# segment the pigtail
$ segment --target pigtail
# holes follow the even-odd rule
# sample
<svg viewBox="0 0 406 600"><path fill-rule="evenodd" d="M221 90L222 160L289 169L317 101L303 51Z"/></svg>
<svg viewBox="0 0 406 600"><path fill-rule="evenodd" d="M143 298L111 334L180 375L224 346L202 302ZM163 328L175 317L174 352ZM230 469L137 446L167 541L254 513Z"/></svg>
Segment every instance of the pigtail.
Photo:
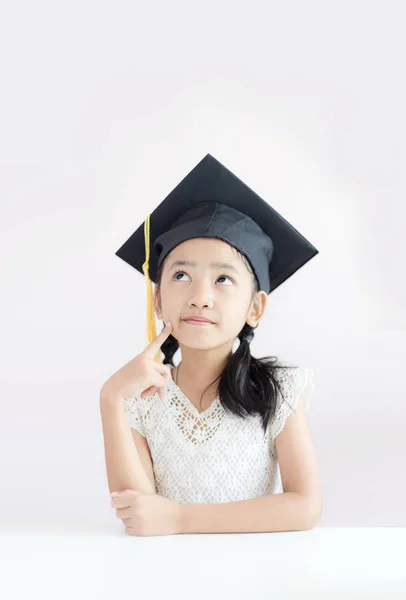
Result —
<svg viewBox="0 0 406 600"><path fill-rule="evenodd" d="M225 409L240 417L245 418L249 415L260 414L262 421L262 427L265 434L269 422L276 413L278 393L284 395L274 370L284 367L278 363L276 357L269 356L258 359L251 355L250 344L255 335L254 328L249 325L245 324L239 335L240 344L231 357L221 375L219 383L219 393L220 399Z"/></svg>
<svg viewBox="0 0 406 600"><path fill-rule="evenodd" d="M171 333L161 346L161 350L164 356L163 364L167 364L175 366L173 362L173 357L178 349L179 345L178 341Z"/></svg>

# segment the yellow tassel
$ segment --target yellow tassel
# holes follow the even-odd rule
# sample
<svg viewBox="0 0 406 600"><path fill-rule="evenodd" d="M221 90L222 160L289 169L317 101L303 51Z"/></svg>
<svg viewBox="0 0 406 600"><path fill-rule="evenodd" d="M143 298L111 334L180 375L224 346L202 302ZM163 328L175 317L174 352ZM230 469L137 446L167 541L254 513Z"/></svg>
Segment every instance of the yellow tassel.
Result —
<svg viewBox="0 0 406 600"><path fill-rule="evenodd" d="M148 215L144 223L144 229L145 251L146 259L142 266L143 271L146 278L147 292L147 321L146 344L147 345L154 340L157 336L153 303L153 298L152 283L149 274L150 244L150 215ZM154 360L162 363L161 350L158 350L157 354L155 355Z"/></svg>

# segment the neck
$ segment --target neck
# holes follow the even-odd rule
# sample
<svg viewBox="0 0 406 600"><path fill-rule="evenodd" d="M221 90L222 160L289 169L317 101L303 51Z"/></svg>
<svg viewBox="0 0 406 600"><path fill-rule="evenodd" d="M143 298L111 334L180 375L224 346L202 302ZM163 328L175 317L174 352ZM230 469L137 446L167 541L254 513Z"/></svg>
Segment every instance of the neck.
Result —
<svg viewBox="0 0 406 600"><path fill-rule="evenodd" d="M179 370L183 381L193 382L193 386L197 388L203 388L210 384L220 376L229 360L232 353L232 349L233 343L228 345L208 350L198 350L180 346L182 359L179 365Z"/></svg>

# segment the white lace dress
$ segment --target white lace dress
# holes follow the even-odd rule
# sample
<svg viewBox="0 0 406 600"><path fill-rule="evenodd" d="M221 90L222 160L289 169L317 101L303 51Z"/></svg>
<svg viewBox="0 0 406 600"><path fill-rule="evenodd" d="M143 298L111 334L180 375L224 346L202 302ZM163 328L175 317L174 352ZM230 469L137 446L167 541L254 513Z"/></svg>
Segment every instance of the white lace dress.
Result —
<svg viewBox="0 0 406 600"><path fill-rule="evenodd" d="M180 503L211 503L230 502L249 499L269 494L283 492L274 441L285 425L286 420L296 407L299 394L303 398L306 410L309 406L309 399L314 389L312 369L284 367L276 370L278 379L284 392L285 400L281 399L279 394L276 414L269 422L265 435L263 430L260 415L243 418L231 414L222 407L218 395L206 411L200 413L172 379L168 382L163 400L156 394L148 398L142 398L138 395L127 400L125 406L128 423L147 439L152 458L157 493Z"/></svg>

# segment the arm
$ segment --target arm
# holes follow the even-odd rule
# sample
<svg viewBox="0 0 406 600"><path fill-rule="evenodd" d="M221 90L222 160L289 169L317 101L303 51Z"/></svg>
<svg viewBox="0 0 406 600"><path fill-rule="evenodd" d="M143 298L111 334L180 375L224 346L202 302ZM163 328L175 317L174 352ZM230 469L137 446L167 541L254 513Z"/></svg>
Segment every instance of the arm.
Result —
<svg viewBox="0 0 406 600"><path fill-rule="evenodd" d="M148 459L146 447L142 451L140 439L137 451L136 439L127 421L124 405L118 401L105 396L101 392L100 399L100 408L103 431L105 455L108 483L110 492L131 489L148 493L156 493L153 478L152 468L148 470Z"/></svg>
<svg viewBox="0 0 406 600"><path fill-rule="evenodd" d="M312 529L316 524L321 516L312 512L309 504L304 497L294 492L287 492L279 494L268 495L252 499L228 503L208 504L187 504L181 505L181 523L182 533L224 533L273 532L303 530Z"/></svg>
<svg viewBox="0 0 406 600"><path fill-rule="evenodd" d="M281 474L284 492L231 503L181 505L181 513L183 533L234 532L269 532L303 530L313 528L322 517L322 492L317 459L306 420L303 400L299 398L296 411L287 420L283 429L276 438L275 442Z"/></svg>

